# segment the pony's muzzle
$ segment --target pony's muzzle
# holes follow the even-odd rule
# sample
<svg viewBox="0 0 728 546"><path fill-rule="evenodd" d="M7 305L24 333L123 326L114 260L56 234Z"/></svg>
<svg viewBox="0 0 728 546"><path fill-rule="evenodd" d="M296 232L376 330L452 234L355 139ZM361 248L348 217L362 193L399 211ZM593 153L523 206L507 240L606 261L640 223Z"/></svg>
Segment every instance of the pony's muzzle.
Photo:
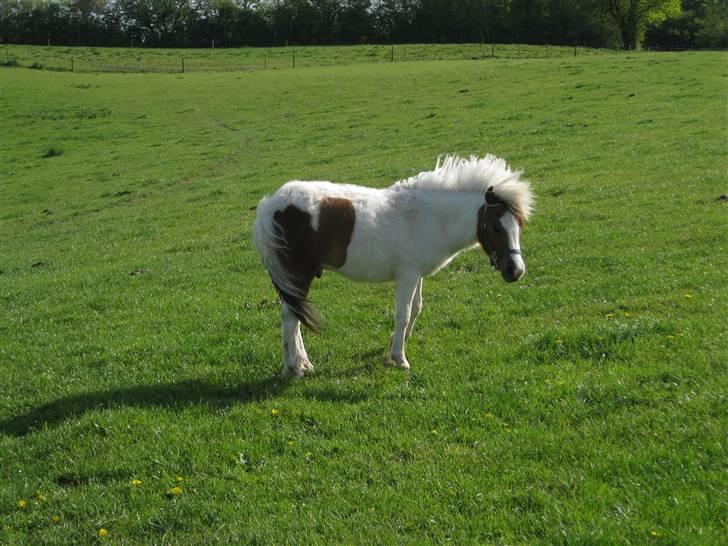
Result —
<svg viewBox="0 0 728 546"><path fill-rule="evenodd" d="M507 282L514 282L522 278L526 271L525 263L523 261L520 255L511 255L503 258L505 262L500 269L503 279Z"/></svg>

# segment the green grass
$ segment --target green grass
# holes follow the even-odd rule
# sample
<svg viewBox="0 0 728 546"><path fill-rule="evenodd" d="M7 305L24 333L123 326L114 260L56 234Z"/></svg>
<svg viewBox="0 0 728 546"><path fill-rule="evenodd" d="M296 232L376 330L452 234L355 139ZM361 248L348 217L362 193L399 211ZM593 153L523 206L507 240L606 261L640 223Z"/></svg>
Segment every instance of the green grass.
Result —
<svg viewBox="0 0 728 546"><path fill-rule="evenodd" d="M726 469L726 203L717 199L726 192L726 55L719 52L604 56L532 60L395 63L243 73L167 74L78 74L10 68L0 70L0 488L0 542L6 544L77 544L98 542L99 528L110 530L104 542L121 544L452 543L463 544L724 544L728 511ZM379 186L430 168L443 152L499 154L526 171L538 196L537 211L522 240L529 274L515 285L505 285L480 251L468 252L424 284L425 306L408 348L411 373L384 366L393 312L392 285L356 285L331 273L315 283L311 296L327 320L322 336L305 336L317 374L300 382L279 382L279 309L250 239L256 201L290 178L327 179Z"/></svg>
<svg viewBox="0 0 728 546"><path fill-rule="evenodd" d="M0 57L0 66L16 66L65 71L94 72L182 72L183 66L185 72L215 71L244 71L292 68L294 63L297 68L305 67L429 60L478 60L490 58L548 58L608 54L609 50L566 46L538 46L519 44L410 44L397 46L385 45L332 46L207 49L173 49L84 47L5 45Z"/></svg>

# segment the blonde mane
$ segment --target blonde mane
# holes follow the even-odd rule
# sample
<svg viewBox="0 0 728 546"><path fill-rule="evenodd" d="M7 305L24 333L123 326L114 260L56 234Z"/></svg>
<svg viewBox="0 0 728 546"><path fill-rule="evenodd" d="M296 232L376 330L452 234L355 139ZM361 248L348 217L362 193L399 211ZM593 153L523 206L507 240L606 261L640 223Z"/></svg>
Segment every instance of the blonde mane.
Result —
<svg viewBox="0 0 728 546"><path fill-rule="evenodd" d="M534 199L528 182L520 179L522 171L512 171L504 159L489 155L480 158L473 156L467 159L454 155L448 155L439 157L434 170L420 173L408 179L397 182L391 188L396 189L410 189L417 190L466 192L484 194L491 185L495 193L502 200L518 215L525 221L530 215L533 209Z"/></svg>

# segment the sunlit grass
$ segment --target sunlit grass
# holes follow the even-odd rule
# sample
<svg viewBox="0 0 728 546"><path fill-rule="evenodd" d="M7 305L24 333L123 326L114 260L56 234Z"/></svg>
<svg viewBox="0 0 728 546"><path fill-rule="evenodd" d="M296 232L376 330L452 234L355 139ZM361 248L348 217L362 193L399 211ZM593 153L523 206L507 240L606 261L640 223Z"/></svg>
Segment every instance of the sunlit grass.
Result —
<svg viewBox="0 0 728 546"><path fill-rule="evenodd" d="M725 54L622 55L530 60L387 63L242 73L166 74L78 74L16 68L0 69L0 370L0 542L9 544L150 543L208 544L295 543L719 544L725 529L726 268L726 171ZM384 366L393 312L392 285L357 285L330 273L315 282L311 296L327 321L322 335L305 337L317 374L301 382L280 383L279 311L273 290L249 238L258 199L290 178L325 179L381 186L433 166L438 153L501 154L531 180L539 202L522 241L529 273L521 282L506 286L478 250L467 253L423 285L425 306L408 348L411 373Z"/></svg>

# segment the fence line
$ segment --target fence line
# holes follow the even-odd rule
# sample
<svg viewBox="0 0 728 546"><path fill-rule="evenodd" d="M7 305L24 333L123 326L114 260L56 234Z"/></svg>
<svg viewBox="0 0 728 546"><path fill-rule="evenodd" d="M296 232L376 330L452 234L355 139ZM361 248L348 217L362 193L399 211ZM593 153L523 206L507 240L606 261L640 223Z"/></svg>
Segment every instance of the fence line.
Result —
<svg viewBox="0 0 728 546"><path fill-rule="evenodd" d="M5 46L5 60L0 65L60 71L89 72L152 73L176 73L226 71L240 72L315 66L331 66L367 63L408 62L432 60L469 60L558 58L605 54L646 52L651 50L631 51L584 48L577 44L564 46L482 43L478 44L413 44L394 46L345 46L261 49L250 48L203 50L131 50L127 48L70 48L39 46Z"/></svg>

